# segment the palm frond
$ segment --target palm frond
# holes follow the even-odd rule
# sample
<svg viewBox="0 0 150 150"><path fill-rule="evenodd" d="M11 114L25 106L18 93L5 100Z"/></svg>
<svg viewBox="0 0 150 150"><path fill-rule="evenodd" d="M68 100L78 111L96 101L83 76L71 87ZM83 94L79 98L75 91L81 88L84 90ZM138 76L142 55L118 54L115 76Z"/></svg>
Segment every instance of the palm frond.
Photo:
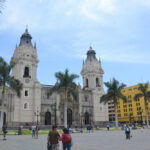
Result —
<svg viewBox="0 0 150 150"><path fill-rule="evenodd" d="M109 94L106 94L104 95L100 98L100 103L104 103L105 104L112 100L112 96L111 98Z"/></svg>
<svg viewBox="0 0 150 150"><path fill-rule="evenodd" d="M150 91L147 92L147 98L149 102L150 100Z"/></svg>
<svg viewBox="0 0 150 150"><path fill-rule="evenodd" d="M77 89L71 88L69 88L68 91L73 97L76 102L78 99L78 93Z"/></svg>
<svg viewBox="0 0 150 150"><path fill-rule="evenodd" d="M64 73L62 72L57 72L56 71L55 76L57 80L57 84L51 89L50 90L52 95L53 91L59 92L57 93L65 92L66 92L66 91L71 93L75 100L77 97L76 92L76 88L77 86L75 82L73 81L80 76L76 75L77 74L69 74L69 70L67 68Z"/></svg>
<svg viewBox="0 0 150 150"><path fill-rule="evenodd" d="M117 96L125 102L127 102L127 97L121 93Z"/></svg>
<svg viewBox="0 0 150 150"><path fill-rule="evenodd" d="M126 85L122 83L122 84L119 85L118 90L121 91L124 87L125 89Z"/></svg>
<svg viewBox="0 0 150 150"><path fill-rule="evenodd" d="M123 99L125 102L126 98L124 95L122 95L121 91L126 85L122 83L119 83L119 81L117 81L114 77L111 81L110 79L110 82L104 82L104 83L107 88L107 94L106 94L103 96L102 97L100 102L104 102L106 103L111 100L113 100L113 103L116 104L118 103L119 99Z"/></svg>
<svg viewBox="0 0 150 150"><path fill-rule="evenodd" d="M9 82L9 84L13 91L14 90L16 92L18 97L22 96L21 95L21 91L23 87L23 84L18 80L13 77L10 77Z"/></svg>
<svg viewBox="0 0 150 150"><path fill-rule="evenodd" d="M143 96L143 94L141 93L137 93L139 94L135 94L134 99L134 100L138 100L139 98Z"/></svg>

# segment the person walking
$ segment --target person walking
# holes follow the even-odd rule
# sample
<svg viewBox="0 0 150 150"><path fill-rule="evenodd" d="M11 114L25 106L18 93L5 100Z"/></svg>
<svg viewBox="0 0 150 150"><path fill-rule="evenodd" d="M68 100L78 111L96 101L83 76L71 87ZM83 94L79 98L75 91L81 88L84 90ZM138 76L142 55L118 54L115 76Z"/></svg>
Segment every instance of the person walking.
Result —
<svg viewBox="0 0 150 150"><path fill-rule="evenodd" d="M2 127L3 135L3 140L6 140L7 129L7 125L3 125Z"/></svg>
<svg viewBox="0 0 150 150"><path fill-rule="evenodd" d="M110 127L110 125L108 123L107 125L106 128L107 126L107 131L109 131Z"/></svg>
<svg viewBox="0 0 150 150"><path fill-rule="evenodd" d="M50 144L51 146L49 147L52 147L47 149L50 150L48 149L54 150L59 150L59 141L58 140L60 136L57 130L57 126L55 124L52 128L52 131L49 131L47 139L47 142L48 148Z"/></svg>
<svg viewBox="0 0 150 150"><path fill-rule="evenodd" d="M38 124L35 129L35 138L38 139L39 131L39 129Z"/></svg>
<svg viewBox="0 0 150 150"><path fill-rule="evenodd" d="M127 139L131 140L130 139L130 136L131 132L129 126L127 125L125 129L126 140Z"/></svg>
<svg viewBox="0 0 150 150"><path fill-rule="evenodd" d="M32 138L35 138L35 135L36 127L33 123L32 128Z"/></svg>
<svg viewBox="0 0 150 150"><path fill-rule="evenodd" d="M60 138L59 137L60 142L61 140L63 145L63 150L67 150L65 149L70 150L71 150L71 141L72 143L71 139L72 141L71 136L68 129L66 128L64 128L63 131L64 132Z"/></svg>

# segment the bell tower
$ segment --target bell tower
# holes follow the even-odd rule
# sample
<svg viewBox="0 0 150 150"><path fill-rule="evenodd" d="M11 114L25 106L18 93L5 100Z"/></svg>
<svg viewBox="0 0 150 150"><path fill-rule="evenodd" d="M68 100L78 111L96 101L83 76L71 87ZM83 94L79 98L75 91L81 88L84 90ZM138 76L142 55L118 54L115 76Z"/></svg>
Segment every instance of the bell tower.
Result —
<svg viewBox="0 0 150 150"><path fill-rule="evenodd" d="M103 76L104 72L101 65L101 62L97 60L96 56L96 52L93 50L91 46L87 52L87 57L85 61L83 64L81 72L82 77L83 81L83 89L85 92L88 91L91 93L91 97L90 99L92 106L93 109L92 114L94 116L92 116L94 124L99 124L100 122L104 122L108 121L108 108L107 104L105 105L101 103L100 102L100 97L104 94L103 83Z"/></svg>
<svg viewBox="0 0 150 150"><path fill-rule="evenodd" d="M32 45L32 37L29 33L27 28L26 28L20 39L20 42L19 46L16 46L12 60L15 64L14 68L12 70L12 76L16 77L15 78L20 80L23 84L23 88L21 98L19 98L15 97L14 104L14 122L18 123L19 122L35 122L36 120L35 112L38 110L39 111L40 111L41 105L41 86L37 79L37 68L39 60L38 59L36 47Z"/></svg>
<svg viewBox="0 0 150 150"><path fill-rule="evenodd" d="M94 90L95 89L99 90L103 90L103 76L104 72L101 66L101 62L98 61L95 55L96 55L95 51L93 50L91 46L90 47L87 53L87 57L85 61L84 63L83 61L83 65L81 73L83 80L83 85L84 89Z"/></svg>

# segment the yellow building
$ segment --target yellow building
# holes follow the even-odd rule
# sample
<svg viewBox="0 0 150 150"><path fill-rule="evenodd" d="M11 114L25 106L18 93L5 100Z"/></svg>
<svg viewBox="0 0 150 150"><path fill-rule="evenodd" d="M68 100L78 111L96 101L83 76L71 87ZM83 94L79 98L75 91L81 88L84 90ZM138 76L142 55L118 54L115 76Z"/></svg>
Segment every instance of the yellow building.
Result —
<svg viewBox="0 0 150 150"><path fill-rule="evenodd" d="M136 101L134 99L135 94L139 93L138 85L133 86L129 87L123 89L121 93L127 97L127 102L123 102L123 100L119 100L119 102L117 106L118 121L121 122L126 122L130 123L132 122L143 123L141 122L145 123L146 117L145 107L144 98L142 97ZM108 104L109 116L109 120L114 122L115 118L114 106L112 102L109 102ZM148 104L149 119L150 121L150 101ZM149 84L148 90L150 91L150 86Z"/></svg>

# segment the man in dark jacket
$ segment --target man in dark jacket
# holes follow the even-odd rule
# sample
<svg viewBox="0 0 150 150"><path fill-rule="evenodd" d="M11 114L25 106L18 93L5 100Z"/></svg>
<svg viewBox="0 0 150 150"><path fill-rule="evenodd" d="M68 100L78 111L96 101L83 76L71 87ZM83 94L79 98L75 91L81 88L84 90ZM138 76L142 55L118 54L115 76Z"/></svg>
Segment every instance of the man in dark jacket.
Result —
<svg viewBox="0 0 150 150"><path fill-rule="evenodd" d="M131 133L129 126L127 125L125 129L126 139L130 139L130 131Z"/></svg>
<svg viewBox="0 0 150 150"><path fill-rule="evenodd" d="M5 125L4 124L2 128L3 134L3 140L6 140L7 126Z"/></svg>

